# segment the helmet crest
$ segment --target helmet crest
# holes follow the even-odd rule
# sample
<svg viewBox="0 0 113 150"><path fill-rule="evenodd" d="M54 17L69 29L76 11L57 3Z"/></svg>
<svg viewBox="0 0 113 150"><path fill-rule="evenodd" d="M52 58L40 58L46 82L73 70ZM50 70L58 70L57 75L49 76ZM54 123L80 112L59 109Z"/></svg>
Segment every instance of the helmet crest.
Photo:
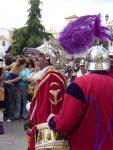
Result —
<svg viewBox="0 0 113 150"><path fill-rule="evenodd" d="M59 41L61 45L65 50L66 51L70 54L77 54L85 51L90 48L94 45L94 41L95 39L102 40L109 40L113 41L113 38L109 33L110 30L106 27L102 26L101 23L100 14L98 15L88 15L79 17L77 20L73 21L66 26L63 31L63 32L60 33Z"/></svg>

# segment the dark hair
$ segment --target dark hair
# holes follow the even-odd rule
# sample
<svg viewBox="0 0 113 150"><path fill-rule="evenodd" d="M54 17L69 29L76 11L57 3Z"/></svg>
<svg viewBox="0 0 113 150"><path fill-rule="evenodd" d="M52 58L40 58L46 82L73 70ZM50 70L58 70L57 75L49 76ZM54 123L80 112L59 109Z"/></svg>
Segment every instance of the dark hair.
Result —
<svg viewBox="0 0 113 150"><path fill-rule="evenodd" d="M28 60L30 61L31 68L34 68L35 67L35 63L33 59Z"/></svg>
<svg viewBox="0 0 113 150"><path fill-rule="evenodd" d="M24 65L26 63L26 59L24 58L19 58L18 61L19 62L18 65Z"/></svg>
<svg viewBox="0 0 113 150"><path fill-rule="evenodd" d="M29 68L30 64L30 61L26 61L26 68Z"/></svg>
<svg viewBox="0 0 113 150"><path fill-rule="evenodd" d="M11 56L7 56L6 58L5 56L5 63L7 66L11 65L13 61L12 62L12 57Z"/></svg>

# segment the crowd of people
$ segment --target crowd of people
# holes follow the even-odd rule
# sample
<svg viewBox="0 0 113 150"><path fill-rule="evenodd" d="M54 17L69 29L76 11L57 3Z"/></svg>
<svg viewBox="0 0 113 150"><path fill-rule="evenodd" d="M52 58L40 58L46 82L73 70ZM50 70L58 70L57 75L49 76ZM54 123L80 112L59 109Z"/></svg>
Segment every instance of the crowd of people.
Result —
<svg viewBox="0 0 113 150"><path fill-rule="evenodd" d="M26 59L24 55L23 57L19 57L15 58L11 57L7 57L5 61L5 59L1 57L0 59L2 71L5 73L2 73L1 80L2 84L0 84L4 90L2 92L4 96L2 99L4 99L4 103L2 104L1 104L3 108L0 109L5 109L4 112L4 118L7 123L14 121L14 119L18 119L22 117L23 119L27 119L28 113L28 112L26 109L26 104L28 100L28 82L29 84L28 78L31 72L32 67L35 67L33 66L32 66L29 60L29 58ZM3 120L3 116L2 119L0 120Z"/></svg>

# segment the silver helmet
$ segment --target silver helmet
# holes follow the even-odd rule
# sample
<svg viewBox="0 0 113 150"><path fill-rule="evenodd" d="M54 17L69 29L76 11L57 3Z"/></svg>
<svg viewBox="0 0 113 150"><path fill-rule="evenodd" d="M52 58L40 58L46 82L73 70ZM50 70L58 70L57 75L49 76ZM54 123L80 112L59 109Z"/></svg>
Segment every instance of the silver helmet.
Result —
<svg viewBox="0 0 113 150"><path fill-rule="evenodd" d="M59 51L52 46L47 42L45 42L45 43L38 47L37 48L39 51L40 52L44 54L47 60L48 59L49 59L51 64L56 64L59 60L60 55Z"/></svg>
<svg viewBox="0 0 113 150"><path fill-rule="evenodd" d="M94 46L89 49L86 55L87 65L87 69L90 71L98 71L105 70L109 70L110 66L109 56L108 53L107 49L104 48L104 47L97 45L99 46Z"/></svg>

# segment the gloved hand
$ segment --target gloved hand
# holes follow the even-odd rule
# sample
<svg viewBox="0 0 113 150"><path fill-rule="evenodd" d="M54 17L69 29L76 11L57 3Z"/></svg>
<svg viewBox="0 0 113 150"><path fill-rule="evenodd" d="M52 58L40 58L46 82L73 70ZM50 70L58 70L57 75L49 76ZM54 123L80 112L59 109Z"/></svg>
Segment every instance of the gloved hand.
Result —
<svg viewBox="0 0 113 150"><path fill-rule="evenodd" d="M24 130L26 131L30 129L32 129L33 125L34 127L34 122L30 120L27 120L24 125Z"/></svg>

